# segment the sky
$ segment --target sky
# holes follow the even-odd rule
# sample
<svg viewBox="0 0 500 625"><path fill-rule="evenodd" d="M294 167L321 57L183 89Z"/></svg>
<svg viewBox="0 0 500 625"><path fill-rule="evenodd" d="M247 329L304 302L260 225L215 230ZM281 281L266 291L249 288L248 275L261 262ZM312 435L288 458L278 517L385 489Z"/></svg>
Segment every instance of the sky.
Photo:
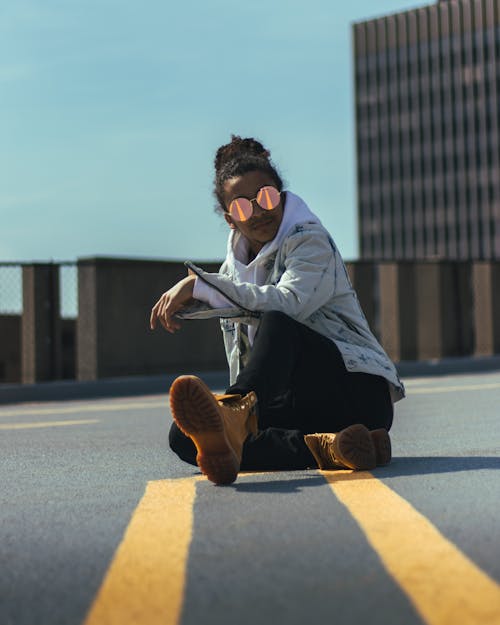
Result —
<svg viewBox="0 0 500 625"><path fill-rule="evenodd" d="M224 258L228 226L215 212L212 191L214 152L229 141L232 133L259 138L269 150L289 189L302 197L330 231L345 259L357 259L356 182L352 47L352 23L430 3L400 0L175 0L0 0L0 261L69 260L92 256L209 260Z"/></svg>

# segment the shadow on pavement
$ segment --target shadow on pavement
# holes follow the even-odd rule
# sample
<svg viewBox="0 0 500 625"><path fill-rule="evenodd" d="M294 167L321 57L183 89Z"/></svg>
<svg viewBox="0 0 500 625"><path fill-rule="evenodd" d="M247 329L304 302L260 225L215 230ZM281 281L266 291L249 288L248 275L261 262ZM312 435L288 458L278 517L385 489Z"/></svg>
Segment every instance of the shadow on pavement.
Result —
<svg viewBox="0 0 500 625"><path fill-rule="evenodd" d="M396 477L483 470L500 470L500 457L488 456L445 456L441 457L431 456L416 456L412 457L395 457L389 466L376 468L373 472L340 470L326 472L341 481L373 479L373 477L382 479ZM225 488L231 488L238 492L259 493L273 493L290 494L299 492L304 488L320 486L324 486L326 482L325 477L314 470L306 470L301 473L285 471L286 477L279 479L280 472L276 471L250 472L240 472L237 482ZM198 471L192 475L201 475Z"/></svg>
<svg viewBox="0 0 500 625"><path fill-rule="evenodd" d="M373 474L377 477L393 477L456 472L471 471L488 469L491 470L500 470L500 457L488 456L457 456L435 457L416 456L414 457L395 457L387 467L378 468Z"/></svg>
<svg viewBox="0 0 500 625"><path fill-rule="evenodd" d="M278 479L273 479L277 472L267 474L272 478L270 480L262 481L239 481L232 485L233 489L240 492L246 492L285 493L295 493L301 491L304 487L319 486L325 486L325 478L315 473L311 473L311 475L304 475L300 478ZM241 477L246 476L242 472ZM258 475L266 475L264 472Z"/></svg>
<svg viewBox="0 0 500 625"><path fill-rule="evenodd" d="M387 478L409 476L483 470L500 470L500 458L492 456L448 456L444 457L428 456L416 456L412 457L394 457L390 465L383 467L379 467L372 472L340 470L328 472L333 475L337 474L339 481L367 479L373 479L372 475L377 478ZM324 486L325 478L315 472L304 472L302 476L283 479L276 479L277 472L272 473L246 474L249 478L256 475L263 476L269 475L269 479L265 481L239 481L232 485L233 489L242 492L293 493L312 486ZM244 477L246 473L241 473L239 477Z"/></svg>

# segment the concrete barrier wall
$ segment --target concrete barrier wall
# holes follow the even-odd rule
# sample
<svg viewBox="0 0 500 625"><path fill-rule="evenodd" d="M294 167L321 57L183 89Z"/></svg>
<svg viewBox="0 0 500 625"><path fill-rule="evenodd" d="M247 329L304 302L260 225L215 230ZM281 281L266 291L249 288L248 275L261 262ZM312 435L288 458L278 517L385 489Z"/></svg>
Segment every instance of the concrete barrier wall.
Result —
<svg viewBox="0 0 500 625"><path fill-rule="evenodd" d="M475 332L474 326L473 305L472 265L468 263L431 261L415 263L407 261L395 262L367 263L349 263L348 268L350 276L373 331L394 361L428 360L472 354Z"/></svg>
<svg viewBox="0 0 500 625"><path fill-rule="evenodd" d="M59 299L59 267L55 264L47 264L37 263L29 266L24 266L22 271L23 303L21 339L22 359L22 382L29 383L58 379L62 378L61 325Z"/></svg>
<svg viewBox="0 0 500 625"><path fill-rule="evenodd" d="M346 265L350 280L357 294L360 303L369 324L375 335L380 339L380 318L378 314L378 297L377 297L379 286L378 280L379 278L378 267L375 263L360 261L356 262L348 262Z"/></svg>
<svg viewBox="0 0 500 625"><path fill-rule="evenodd" d="M0 383L16 383L21 381L21 319L20 315L0 315Z"/></svg>
<svg viewBox="0 0 500 625"><path fill-rule="evenodd" d="M472 277L470 264L461 262L420 262L415 264L416 291L415 295L417 326L417 359L425 360L467 355L471 354L473 342L472 299Z"/></svg>
<svg viewBox="0 0 500 625"><path fill-rule="evenodd" d="M78 261L78 286L79 315L77 327L77 376L81 381L115 376L224 369L226 362L218 320L200 321L185 321L181 330L173 335L165 331L161 326L154 331L149 330L149 321L151 308L163 292L187 275L187 270L181 262L169 262L95 258ZM221 263L198 263L209 271L217 271Z"/></svg>
<svg viewBox="0 0 500 625"><path fill-rule="evenodd" d="M172 336L161 328L153 332L149 328L150 310L161 294L187 274L183 263L177 262L102 258L81 259L78 264L79 318L75 321L59 320L57 277L53 266L35 265L23 268L23 319L4 316L1 323L0 372L5 381L23 380L28 382L75 377L81 380L93 380L113 377L227 369L218 321L185 321L182 330ZM433 360L457 356L488 356L500 353L500 262L451 262L447 261L370 263L361 261L347 264L349 274L371 327L394 361ZM207 271L217 271L220 263L200 263Z"/></svg>
<svg viewBox="0 0 500 625"><path fill-rule="evenodd" d="M487 356L500 353L500 262L479 262L474 264L472 269L473 281L473 314L475 331L473 349L475 356Z"/></svg>
<svg viewBox="0 0 500 625"><path fill-rule="evenodd" d="M418 321L416 307L416 289L415 266L411 263L404 262L400 263L383 263L379 265L379 281L378 300L380 320L380 341L394 361L409 360L414 360L418 358L417 336L418 328Z"/></svg>
<svg viewBox="0 0 500 625"><path fill-rule="evenodd" d="M72 318L63 318L61 324L61 340L62 362L62 379L76 379L76 330L77 320Z"/></svg>

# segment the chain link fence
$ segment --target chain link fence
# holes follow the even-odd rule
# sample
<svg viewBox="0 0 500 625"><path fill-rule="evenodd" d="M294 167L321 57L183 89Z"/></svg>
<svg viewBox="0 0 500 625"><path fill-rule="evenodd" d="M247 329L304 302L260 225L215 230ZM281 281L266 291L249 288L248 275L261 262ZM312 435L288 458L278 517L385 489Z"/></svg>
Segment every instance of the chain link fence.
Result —
<svg viewBox="0 0 500 625"><path fill-rule="evenodd" d="M18 315L22 314L22 265L19 263L0 263L0 315Z"/></svg>
<svg viewBox="0 0 500 625"><path fill-rule="evenodd" d="M0 262L0 315L21 315L23 310L22 281L22 270L23 266L32 265L30 263ZM68 261L53 263L59 266L59 289L60 315L62 319L76 319L78 315L78 296L77 263Z"/></svg>
<svg viewBox="0 0 500 625"><path fill-rule="evenodd" d="M9 382L20 382L21 378L21 328L22 300L22 265L18 263L0 263L0 383Z"/></svg>
<svg viewBox="0 0 500 625"><path fill-rule="evenodd" d="M21 381L21 361L22 357L21 328L23 309L23 267L33 266L33 263L0 262L0 383L16 383ZM78 275L76 262L66 262L48 263L58 267L59 297L59 317L61 321L61 356L62 362L60 374L63 379L70 379L75 377L75 365L76 321L78 314Z"/></svg>
<svg viewBox="0 0 500 625"><path fill-rule="evenodd" d="M59 278L60 300L60 314L62 319L76 319L78 316L78 288L77 265L73 262L59 263Z"/></svg>

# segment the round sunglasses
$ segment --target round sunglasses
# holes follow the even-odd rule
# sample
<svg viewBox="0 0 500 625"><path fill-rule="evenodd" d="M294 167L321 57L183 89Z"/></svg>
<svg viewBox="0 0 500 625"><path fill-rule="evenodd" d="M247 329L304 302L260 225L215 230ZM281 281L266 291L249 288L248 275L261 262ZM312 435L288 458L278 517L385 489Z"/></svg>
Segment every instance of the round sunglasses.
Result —
<svg viewBox="0 0 500 625"><path fill-rule="evenodd" d="M251 218L253 211L253 202L256 201L259 206L264 210L272 210L277 207L280 201L280 192L274 186L264 186L259 189L256 198L252 199L252 200L242 197L235 198L229 205L228 212L233 219L237 221L244 222Z"/></svg>

